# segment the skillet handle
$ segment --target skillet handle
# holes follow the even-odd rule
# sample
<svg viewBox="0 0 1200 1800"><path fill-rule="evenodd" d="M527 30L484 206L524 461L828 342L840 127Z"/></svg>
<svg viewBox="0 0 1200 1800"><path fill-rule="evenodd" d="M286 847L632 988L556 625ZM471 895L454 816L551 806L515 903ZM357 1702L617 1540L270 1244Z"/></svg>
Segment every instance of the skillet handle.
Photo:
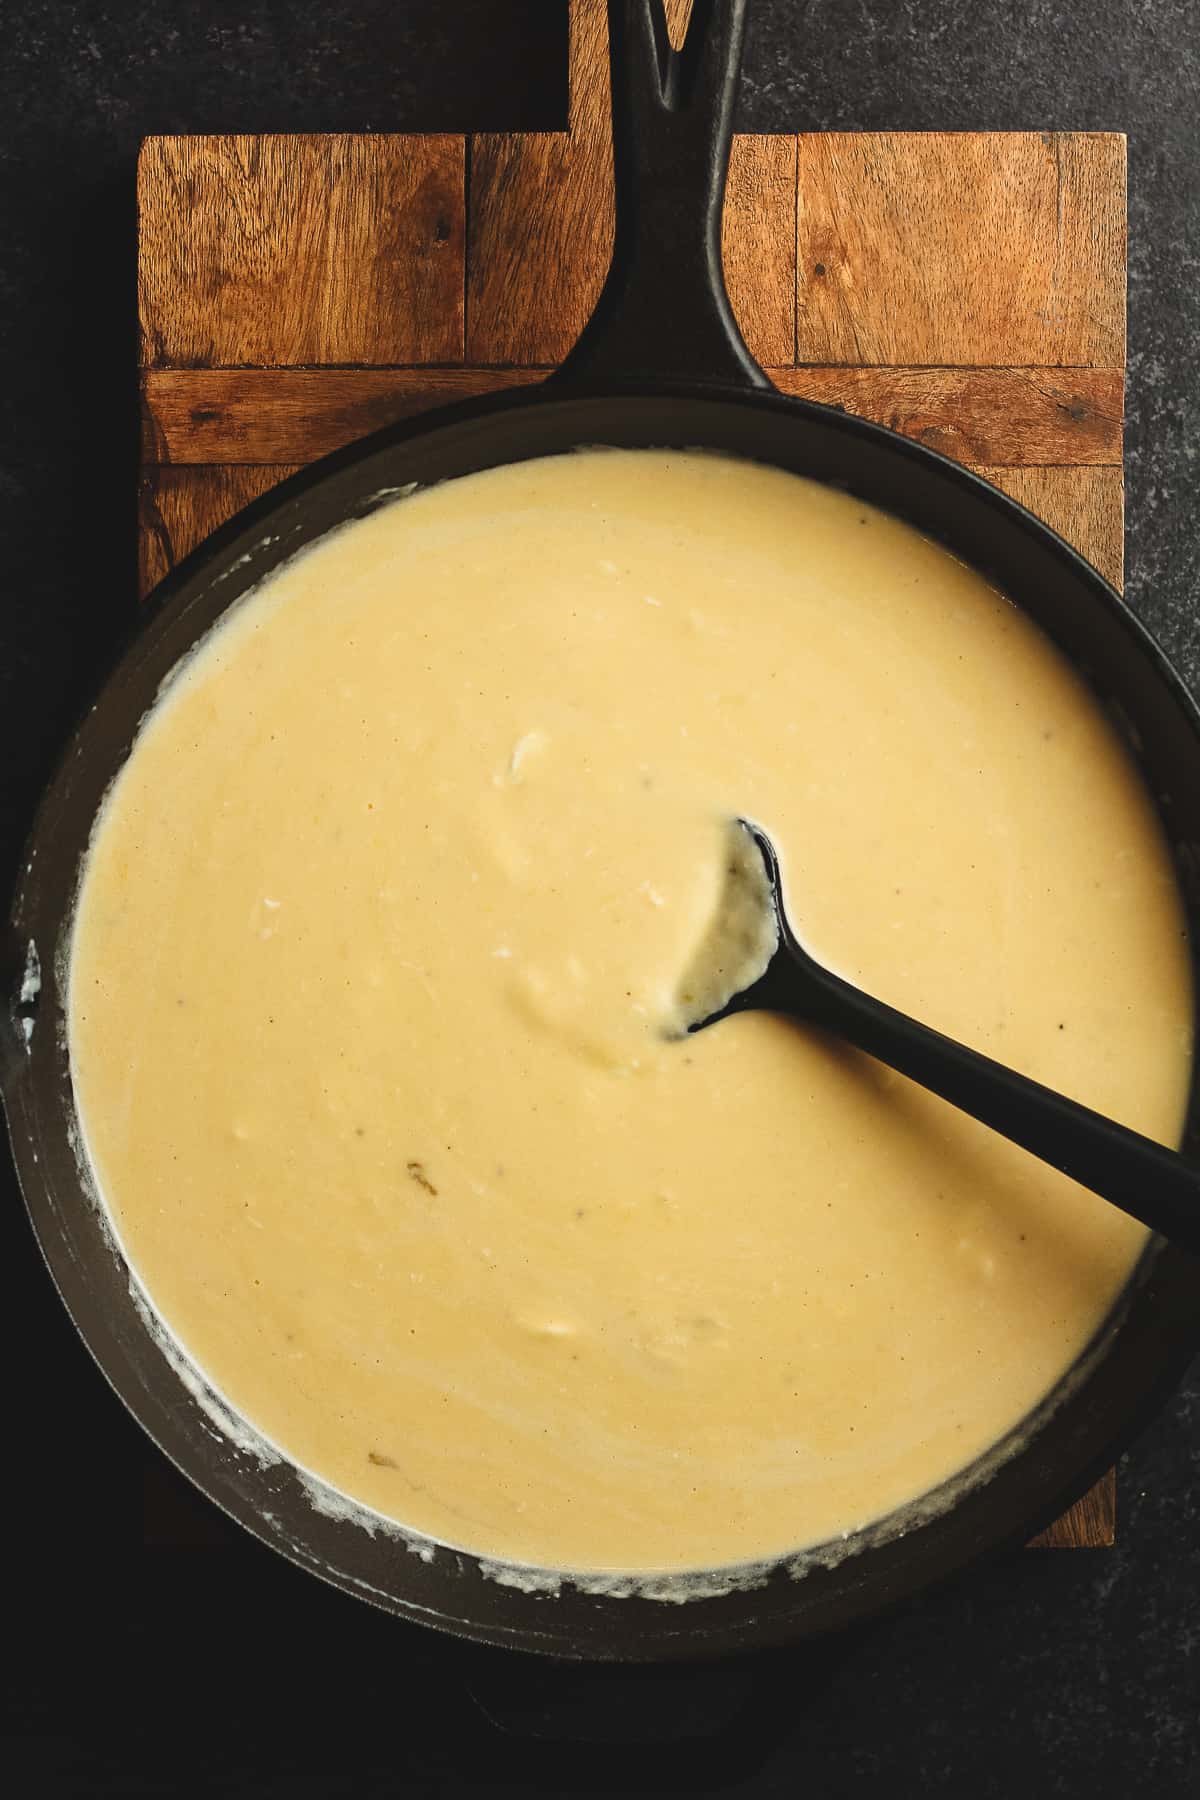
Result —
<svg viewBox="0 0 1200 1800"><path fill-rule="evenodd" d="M747 0L695 0L684 47L678 52L669 45L662 0L608 0L616 219L612 264L595 310L554 381L591 389L707 383L761 390L771 385L746 346L729 305L722 268L721 220Z"/></svg>

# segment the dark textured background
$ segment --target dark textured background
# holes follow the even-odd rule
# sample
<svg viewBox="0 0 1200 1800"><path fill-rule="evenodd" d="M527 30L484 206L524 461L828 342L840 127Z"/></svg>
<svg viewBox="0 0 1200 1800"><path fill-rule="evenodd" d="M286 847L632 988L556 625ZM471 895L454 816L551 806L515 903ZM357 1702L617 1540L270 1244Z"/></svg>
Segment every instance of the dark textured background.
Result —
<svg viewBox="0 0 1200 1800"><path fill-rule="evenodd" d="M889 1794L1187 1796L1200 1792L1200 1389L1196 1376L1122 1465L1120 1543L1114 1552L1015 1556L818 1655L776 1656L715 1677L612 1674L585 1688L488 1653L466 1653L302 1580L250 1542L179 1552L143 1544L141 1440L75 1342L34 1253L7 1169L0 1176L4 1292L5 1608L12 1665L4 1700L5 1758L22 1767L21 1794L161 1795L195 1791L290 1796L493 1793L846 1793L854 1783ZM556 0L247 0L174 8L30 0L6 11L0 99L0 849L6 879L47 757L133 607L134 157L140 135L159 131L552 128L565 123L565 5ZM1200 467L1194 363L1200 319L1200 183L1195 166L1200 10L1183 0L754 0L740 120L746 128L1110 128L1130 133L1129 594L1195 682L1200 682L1196 482ZM635 1730L650 1696L679 1743L575 1750L528 1734ZM495 1731L467 1687L505 1708L518 1733ZM736 1724L698 1741L686 1732L729 1714ZM157 1505L198 1506L164 1479Z"/></svg>

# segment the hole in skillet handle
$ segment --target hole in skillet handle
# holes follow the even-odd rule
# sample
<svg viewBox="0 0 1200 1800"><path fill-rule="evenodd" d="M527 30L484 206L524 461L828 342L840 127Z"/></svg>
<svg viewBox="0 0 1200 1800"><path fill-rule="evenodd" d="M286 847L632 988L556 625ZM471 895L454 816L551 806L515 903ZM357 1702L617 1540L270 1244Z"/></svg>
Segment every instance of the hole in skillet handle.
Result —
<svg viewBox="0 0 1200 1800"><path fill-rule="evenodd" d="M552 383L586 391L734 389L766 391L772 386L745 344L728 300L722 264L721 221L748 0L695 0L684 45L676 52L668 40L662 0L608 0L616 219L611 267L593 314Z"/></svg>

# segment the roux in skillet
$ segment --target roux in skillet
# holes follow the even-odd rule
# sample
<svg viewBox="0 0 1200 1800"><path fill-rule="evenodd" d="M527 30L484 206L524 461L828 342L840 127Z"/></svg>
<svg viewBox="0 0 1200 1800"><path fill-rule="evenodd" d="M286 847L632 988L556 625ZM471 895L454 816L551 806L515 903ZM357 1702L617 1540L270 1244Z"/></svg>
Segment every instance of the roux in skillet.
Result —
<svg viewBox="0 0 1200 1800"><path fill-rule="evenodd" d="M777 1554L848 1531L933 1488L992 1445L1048 1393L1103 1322L1145 1242L1141 1227L956 1112L839 1044L752 1013L680 1042L665 1035L676 991L720 895L727 818L746 813L767 823L782 856L791 912L815 952L885 1000L1166 1142L1180 1130L1190 1058L1190 979L1180 906L1159 825L1133 766L1089 692L1023 614L940 548L852 498L771 469L699 453L592 452L505 467L414 495L341 530L276 574L207 640L149 716L98 823L81 888L72 954L68 1027L76 1096L94 1173L128 1256L155 1306L212 1383L287 1454L349 1495L418 1530L478 1552L554 1567L681 1570Z"/></svg>

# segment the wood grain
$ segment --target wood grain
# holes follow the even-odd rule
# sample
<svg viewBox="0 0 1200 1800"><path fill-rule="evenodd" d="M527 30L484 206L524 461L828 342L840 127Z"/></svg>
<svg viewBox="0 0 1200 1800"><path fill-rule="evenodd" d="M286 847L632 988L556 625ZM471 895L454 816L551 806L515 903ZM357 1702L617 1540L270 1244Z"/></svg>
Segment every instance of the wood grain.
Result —
<svg viewBox="0 0 1200 1800"><path fill-rule="evenodd" d="M149 463L310 461L374 429L434 406L539 380L546 370L449 368L150 370L143 381L143 456ZM781 391L833 405L884 423L962 461L997 465L1118 464L1121 452L1121 378L1115 371L985 369L949 370L810 368L770 370Z"/></svg>
<svg viewBox="0 0 1200 1800"><path fill-rule="evenodd" d="M301 363L461 361L463 352L465 224L465 147L461 137L267 137L148 138L139 154L139 301L142 366L282 365Z"/></svg>
<svg viewBox="0 0 1200 1800"><path fill-rule="evenodd" d="M795 362L796 265L793 238L796 199L797 147L793 137L738 136L731 151L722 227L722 250L725 278L730 302L744 338L755 357L764 365L783 365Z"/></svg>
<svg viewBox="0 0 1200 1800"><path fill-rule="evenodd" d="M541 380L546 370L483 370L472 368L365 369L306 369L149 370L143 380L143 459L150 464L307 462L386 424L438 405Z"/></svg>
<svg viewBox="0 0 1200 1800"><path fill-rule="evenodd" d="M154 466L144 471L139 490L138 533L139 590L142 597L177 563L225 521L296 470L296 465L242 466L191 466L181 470Z"/></svg>
<svg viewBox="0 0 1200 1800"><path fill-rule="evenodd" d="M1119 464L1122 444L1123 378L1119 371L994 368L810 367L770 371L782 392L841 407L887 425L961 462L1007 465L1062 463L1081 464Z"/></svg>
<svg viewBox="0 0 1200 1800"><path fill-rule="evenodd" d="M1073 468L1069 467L1015 468L982 467L977 471L1043 519L1086 556L1116 588L1122 587L1124 574L1123 471L1119 468Z"/></svg>
<svg viewBox="0 0 1200 1800"><path fill-rule="evenodd" d="M1119 135L1076 133L949 134L828 134L810 134L799 139L797 228L798 352L801 361L873 364L1004 364L1013 365L1123 367L1125 322L1125 139Z"/></svg>
<svg viewBox="0 0 1200 1800"><path fill-rule="evenodd" d="M1109 1548L1115 1543L1117 1517L1115 1473L1109 1472L1045 1531L1030 1541L1030 1547L1038 1549L1086 1549Z"/></svg>
<svg viewBox="0 0 1200 1800"><path fill-rule="evenodd" d="M612 237L611 176L611 126L605 101L607 37L603 8L596 0L576 0L569 14L569 131L561 134L477 134L469 140L470 206L468 214L466 356L474 364L521 365L556 364L566 356L594 303L606 272Z"/></svg>
<svg viewBox="0 0 1200 1800"><path fill-rule="evenodd" d="M609 86L603 0L580 0L571 11L570 131L566 134L479 134L471 139L467 269L467 360L474 364L513 365L558 364L575 341L598 296L610 259L613 231ZM792 363L795 343L795 141L790 137L738 137L733 146L723 225L725 271L731 302L752 352L765 363ZM691 3L668 5L673 37L680 40Z"/></svg>
<svg viewBox="0 0 1200 1800"><path fill-rule="evenodd" d="M520 366L558 364L573 344L598 295L607 266L612 234L611 208L600 200L592 173L596 151L589 143L562 135L503 136L482 133L470 141L471 199L468 221L466 354L468 363Z"/></svg>
<svg viewBox="0 0 1200 1800"><path fill-rule="evenodd" d="M541 136L149 139L139 160L141 353L144 412L140 572L143 591L224 519L314 457L368 431L442 401L539 379L569 348L603 279L613 231L604 0L572 0L569 131ZM1121 579L1121 451L1124 344L1124 141L1104 134L867 134L735 139L723 231L727 284L747 338L782 390L873 417L967 462L1058 528L1114 580ZM1110 1475L1037 1542L1072 1546L1113 1542L1116 1488ZM673 40L681 38L690 0L667 0Z"/></svg>

